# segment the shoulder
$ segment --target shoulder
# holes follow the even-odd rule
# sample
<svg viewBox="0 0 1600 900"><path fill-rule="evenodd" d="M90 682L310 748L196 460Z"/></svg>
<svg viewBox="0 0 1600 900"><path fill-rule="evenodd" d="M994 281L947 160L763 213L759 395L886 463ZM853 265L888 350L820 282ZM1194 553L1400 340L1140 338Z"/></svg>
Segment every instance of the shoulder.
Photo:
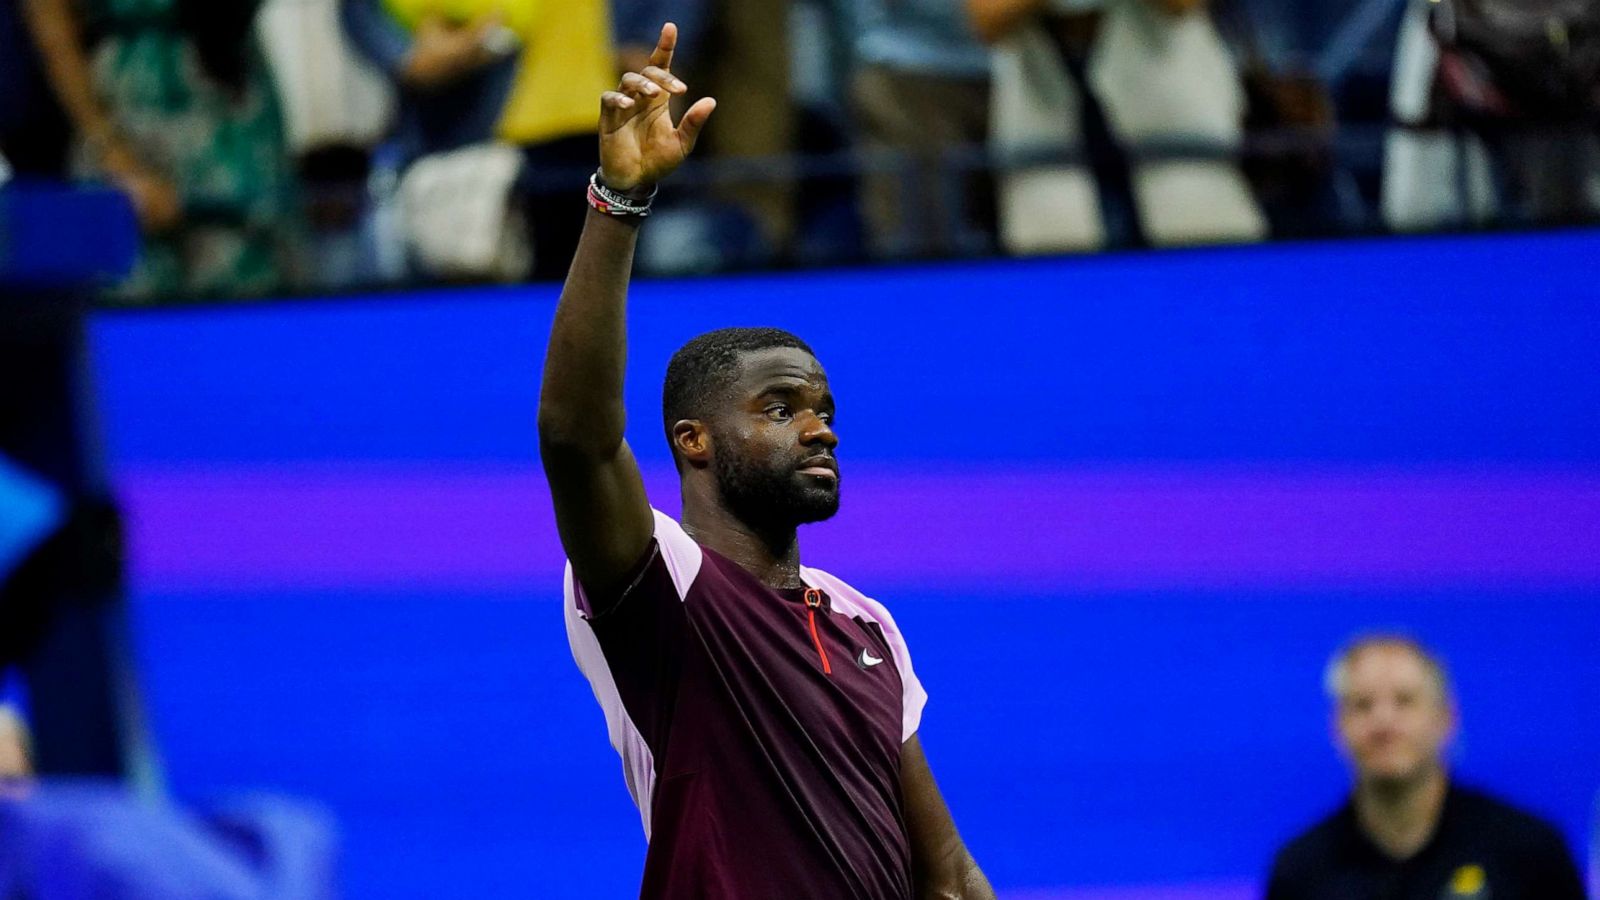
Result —
<svg viewBox="0 0 1600 900"><path fill-rule="evenodd" d="M706 562L706 554L675 519L653 508L654 524L651 543L633 568L624 585L606 597L591 597L585 587L577 582L571 564L566 565L563 579L568 615L587 619L621 603L623 599L641 593L663 592L676 595L678 600L685 600Z"/></svg>
<svg viewBox="0 0 1600 900"><path fill-rule="evenodd" d="M1566 852L1565 842L1558 828L1547 820L1504 799L1475 787L1453 786L1451 790L1451 801L1460 820L1465 824L1492 832L1498 836L1497 843L1532 848L1536 847Z"/></svg>
<svg viewBox="0 0 1600 900"><path fill-rule="evenodd" d="M681 592L685 592L694 581L705 561L705 555L700 545L691 538L678 521L658 510L652 508L655 524L654 536L660 551L661 555Z"/></svg>

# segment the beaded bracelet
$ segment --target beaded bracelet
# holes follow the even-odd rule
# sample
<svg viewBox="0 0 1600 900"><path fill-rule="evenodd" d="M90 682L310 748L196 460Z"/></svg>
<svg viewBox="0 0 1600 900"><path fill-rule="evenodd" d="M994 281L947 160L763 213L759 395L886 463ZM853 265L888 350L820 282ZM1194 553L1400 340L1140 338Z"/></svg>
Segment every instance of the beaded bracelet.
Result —
<svg viewBox="0 0 1600 900"><path fill-rule="evenodd" d="M604 214L622 217L645 217L649 215L653 201L659 188L654 186L647 197L639 199L607 187L596 173L591 176L587 193L588 202L595 209Z"/></svg>

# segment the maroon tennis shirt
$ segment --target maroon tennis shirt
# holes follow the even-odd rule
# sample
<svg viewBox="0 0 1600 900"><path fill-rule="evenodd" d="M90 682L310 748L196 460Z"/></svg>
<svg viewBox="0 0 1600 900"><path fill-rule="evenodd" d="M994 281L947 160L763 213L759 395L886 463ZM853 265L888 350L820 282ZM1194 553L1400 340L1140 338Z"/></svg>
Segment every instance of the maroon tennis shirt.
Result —
<svg viewBox="0 0 1600 900"><path fill-rule="evenodd" d="M901 747L917 730L926 695L914 674L905 642L885 608L824 571L802 567L803 589L771 589L732 561L695 543L674 520L656 511L654 540L625 593L595 609L566 570L566 629L575 659L594 690L649 840L640 897L652 900L785 900L791 898L906 900L912 896L912 871L899 778Z"/></svg>

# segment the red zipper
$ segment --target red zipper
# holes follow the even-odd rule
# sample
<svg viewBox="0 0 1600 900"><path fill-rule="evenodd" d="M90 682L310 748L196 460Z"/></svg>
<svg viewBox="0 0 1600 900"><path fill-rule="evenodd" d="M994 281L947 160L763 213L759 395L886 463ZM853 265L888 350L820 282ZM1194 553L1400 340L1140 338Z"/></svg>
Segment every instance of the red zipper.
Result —
<svg viewBox="0 0 1600 900"><path fill-rule="evenodd" d="M822 591L812 588L807 588L803 597L808 610L808 620L810 633L822 664L823 670L825 674L831 675L831 666L827 655L821 641L816 622L816 610L821 606L822 598Z"/></svg>

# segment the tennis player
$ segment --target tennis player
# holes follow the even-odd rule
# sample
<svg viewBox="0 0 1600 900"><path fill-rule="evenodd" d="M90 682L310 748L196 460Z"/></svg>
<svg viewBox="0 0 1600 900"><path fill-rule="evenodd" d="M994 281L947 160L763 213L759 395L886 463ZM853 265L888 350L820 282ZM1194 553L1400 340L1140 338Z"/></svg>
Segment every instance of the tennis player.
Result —
<svg viewBox="0 0 1600 900"><path fill-rule="evenodd" d="M665 379L663 420L681 481L682 523L652 509L624 434L625 300L637 235L658 183L682 163L713 112L715 101L701 98L674 124L667 104L688 88L671 71L677 29L667 24L647 66L601 97L600 168L588 187L591 210L556 313L544 369L539 418L541 451L568 565L565 582L566 627L576 661L594 688L648 838L641 897L707 900L994 898L994 893L958 834L916 737L926 695L913 670L905 641L886 609L832 574L802 565L796 526L830 518L841 498L833 397L825 371L803 340L777 329L726 329L697 337L674 354Z"/></svg>

